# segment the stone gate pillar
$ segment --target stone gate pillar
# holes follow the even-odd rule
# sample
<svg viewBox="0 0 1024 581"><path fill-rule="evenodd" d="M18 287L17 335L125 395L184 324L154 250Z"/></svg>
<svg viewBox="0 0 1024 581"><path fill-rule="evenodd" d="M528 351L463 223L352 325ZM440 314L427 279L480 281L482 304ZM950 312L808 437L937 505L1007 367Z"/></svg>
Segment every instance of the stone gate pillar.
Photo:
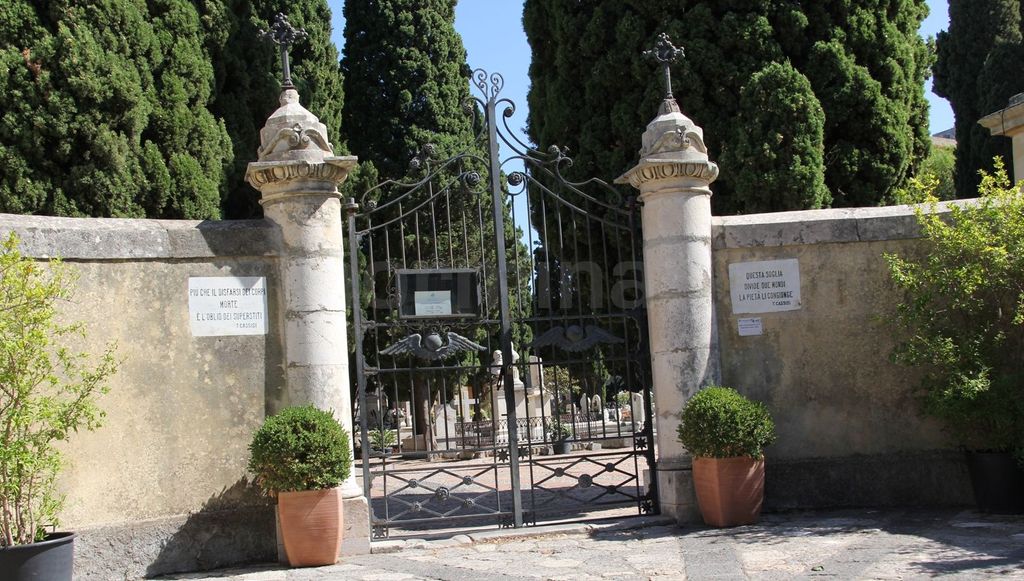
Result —
<svg viewBox="0 0 1024 581"><path fill-rule="evenodd" d="M986 116L979 121L981 125L989 129L992 136L1005 136L1011 138L1013 162L1012 173L1012 180L1016 182L1024 179L1024 92L1010 98L1008 106L1001 110Z"/></svg>
<svg viewBox="0 0 1024 581"><path fill-rule="evenodd" d="M280 107L270 116L260 134L258 161L249 164L245 179L260 192L265 217L279 229L279 254L280 306L285 358L286 393L283 398L283 405L312 404L322 409L330 410L352 435L352 416L348 362L343 245L340 195L336 187L345 180L357 161L354 156L334 156L325 126L311 113L300 105L298 92L287 85L280 98ZM343 484L345 532L342 554L369 553L369 521L367 503L355 481L354 474Z"/></svg>
<svg viewBox="0 0 1024 581"><path fill-rule="evenodd" d="M670 85L658 115L648 126L643 136L640 163L618 179L616 183L629 183L640 191L643 227L645 287L652 364L658 455L656 470L659 502L663 514L673 515L680 523L699 519L693 491L690 457L676 439L682 406L697 390L713 381L716 367L712 355L713 327L710 184L718 177L718 166L709 160L701 128L683 114L673 97Z"/></svg>

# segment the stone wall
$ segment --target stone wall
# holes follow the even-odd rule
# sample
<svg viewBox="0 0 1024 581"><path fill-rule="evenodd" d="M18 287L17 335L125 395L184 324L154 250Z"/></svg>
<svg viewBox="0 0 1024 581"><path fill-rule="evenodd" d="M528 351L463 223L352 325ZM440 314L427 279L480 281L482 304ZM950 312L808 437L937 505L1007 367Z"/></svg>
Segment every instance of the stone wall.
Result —
<svg viewBox="0 0 1024 581"><path fill-rule="evenodd" d="M898 207L794 212L715 218L713 228L714 289L722 383L768 404L776 420L778 439L765 453L768 459L766 503L776 509L831 506L954 505L970 503L971 493L961 455L957 453L936 423L920 416L912 393L918 380L912 371L888 362L894 336L883 320L899 299L888 277L884 253L914 253L922 248L912 207ZM728 264L794 259L799 263L801 302L796 310L745 314L733 312ZM761 335L739 335L739 319L760 319Z"/></svg>
<svg viewBox="0 0 1024 581"><path fill-rule="evenodd" d="M72 463L59 482L68 500L61 528L76 530L76 580L135 578L143 575L217 567L236 562L275 559L276 553L272 506L256 495L246 478L247 447L252 433L268 412L280 406L284 381L277 304L276 232L264 221L214 222L53 218L1 215L0 232L17 231L25 254L42 259L59 256L79 272L77 290L65 313L88 325L88 349L96 353L106 341L116 341L121 367L101 405L108 415L101 430L76 434L65 450ZM189 277L235 277L266 276L268 292L268 335L193 337L189 325L188 284Z"/></svg>

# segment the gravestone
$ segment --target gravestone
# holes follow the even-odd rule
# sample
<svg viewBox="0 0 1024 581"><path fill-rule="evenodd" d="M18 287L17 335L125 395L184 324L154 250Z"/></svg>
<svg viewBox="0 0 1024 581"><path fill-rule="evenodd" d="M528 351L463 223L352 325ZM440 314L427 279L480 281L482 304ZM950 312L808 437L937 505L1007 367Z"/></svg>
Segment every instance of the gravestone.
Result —
<svg viewBox="0 0 1024 581"><path fill-rule="evenodd" d="M645 421L645 417L644 400L642 394L638 393L631 393L630 397L632 408L632 422L636 431L642 428Z"/></svg>
<svg viewBox="0 0 1024 581"><path fill-rule="evenodd" d="M365 398L367 423L370 430L380 429L384 425L385 419L385 412L388 408L388 399L386 394L376 390L367 393Z"/></svg>
<svg viewBox="0 0 1024 581"><path fill-rule="evenodd" d="M445 450L457 448L457 436L456 431L457 413L454 407L448 404L442 406L438 406L434 415L434 431L439 449Z"/></svg>

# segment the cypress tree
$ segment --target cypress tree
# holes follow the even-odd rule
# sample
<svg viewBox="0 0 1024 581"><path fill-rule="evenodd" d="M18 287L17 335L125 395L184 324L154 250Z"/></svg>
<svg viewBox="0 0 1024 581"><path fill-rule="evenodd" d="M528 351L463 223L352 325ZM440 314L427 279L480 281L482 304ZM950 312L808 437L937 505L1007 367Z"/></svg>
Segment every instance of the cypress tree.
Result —
<svg viewBox="0 0 1024 581"><path fill-rule="evenodd" d="M461 38L454 29L454 0L346 0L345 56L342 65L347 97L344 107L344 120L351 151L366 163L373 163L382 178L396 179L405 175L410 161L425 143L437 146L437 155L443 158L465 149L473 143L472 117L463 112L462 105L469 96L469 71Z"/></svg>
<svg viewBox="0 0 1024 581"><path fill-rule="evenodd" d="M223 122L215 118L209 108L214 93L214 73L209 53L206 49L206 33L200 22L200 16L191 0L150 0L149 15L157 41L159 58L154 71L154 88L159 98L142 139L154 144L165 160L169 179L165 184L154 184L145 195L146 217L158 218L216 219L221 217L221 193L227 182L225 168L233 159L232 146Z"/></svg>
<svg viewBox="0 0 1024 581"><path fill-rule="evenodd" d="M105 0L78 4L67 0L11 0L0 11L0 58L4 71L0 83L0 160L8 169L0 179L0 211L66 215L209 219L259 216L258 195L242 180L248 162L255 160L259 129L278 104L280 64L275 48L257 37L279 11L287 13L294 25L307 29L309 39L292 50L292 72L304 102L327 126L338 154L346 151L341 129L342 85L337 51L330 40L330 12L325 0L308 0L287 3L281 0Z"/></svg>
<svg viewBox="0 0 1024 581"><path fill-rule="evenodd" d="M808 33L813 37L802 70L810 80L825 112L826 183L834 196L833 205L847 207L876 205L905 185L908 178L917 173L930 148L927 106L923 92L924 80L933 59L917 30L928 12L925 3L919 0L844 0L839 2L809 3L805 9L808 20Z"/></svg>
<svg viewBox="0 0 1024 581"><path fill-rule="evenodd" d="M685 112L705 129L710 153L723 169L712 200L716 212L725 213L762 205L745 199L762 193L739 190L737 179L752 160L737 151L736 139L746 133L738 124L741 94L748 83L771 63L787 62L810 81L811 88L824 113L824 179L836 206L874 205L907 179L927 152L927 106L923 96L923 80L930 62L927 47L916 31L927 10L924 0L844 0L826 3L798 3L781 0L742 2L699 0L661 0L649 2L594 1L584 4L545 0L525 0L524 25L532 50L529 133L541 147L558 141L574 151L576 177L613 175L635 164L638 135L653 114L660 96L654 67L640 58L659 32L666 32L686 49L686 58L672 67L678 101ZM798 143L814 138L795 134L801 127L784 128ZM827 203L827 197L809 196L801 204ZM769 136L750 138L764 143Z"/></svg>
<svg viewBox="0 0 1024 581"><path fill-rule="evenodd" d="M420 212L402 217L401 222L363 238L363 261L371 244L378 262L390 248L390 268L444 268L496 264L495 236L504 235L511 278L518 272L530 275L526 249L518 245L521 234L508 227L503 233L495 232L488 181L465 187L455 178L463 171L475 170L485 177L486 145L477 140L478 118L463 108L469 99L469 70L461 38L454 28L455 0L346 0L345 54L342 63L346 93L343 120L351 152L360 158L360 171L347 185L347 192L358 199L378 179L413 182L424 179L431 164L410 168L410 163L430 143L435 161L466 154L432 181L433 189L422 187L385 211L384 204L407 192L406 188L385 186L374 190L370 198L381 203L381 213L375 214L375 223L396 218L423 203ZM456 368L440 379L437 373L415 373L408 379L381 387L412 399L416 432L423 435L429 448L435 444L429 411L432 396L439 392L439 385L465 385L468 379L482 389L489 374L481 368L490 361L490 354L468 353L460 359L446 362ZM494 346L500 344L494 328L470 323L456 331L482 344ZM482 282L492 310L485 317L496 318L497 281L493 267ZM382 347L407 335L409 330L396 327L367 340ZM362 299L375 321L393 320L390 305L370 304L371 296ZM378 357L375 349L366 349L367 358Z"/></svg>
<svg viewBox="0 0 1024 581"><path fill-rule="evenodd" d="M79 216L144 216L141 192L152 182L170 181L164 160L153 143L143 143L141 137L156 101L152 73L158 44L143 1L108 0L84 6L67 6L63 3L14 0L0 10L0 55L3 71L0 77L0 163L5 169L0 180L0 211L16 213L36 213Z"/></svg>
<svg viewBox="0 0 1024 581"><path fill-rule="evenodd" d="M949 0L949 30L939 33L936 41L938 57L934 72L936 93L948 99L954 112L957 144L956 151L955 180L957 197L976 197L980 181L979 170L993 171L993 157L1000 156L1009 164L1011 157L1011 141L1005 137L993 137L988 130L977 123L981 118L1006 107L1010 97L1024 90L1024 76L1021 72L1021 65L1024 61L1024 50L1022 14L1024 3L1019 0Z"/></svg>
<svg viewBox="0 0 1024 581"><path fill-rule="evenodd" d="M824 114L807 78L787 63L771 63L766 67L754 74L741 92L736 127L743 129L732 136L733 150L737 158L743 160L735 179L737 190L752 194L741 198L743 205L737 209L744 213L767 212L799 208L821 208L831 200L824 181L823 142Z"/></svg>
<svg viewBox="0 0 1024 581"><path fill-rule="evenodd" d="M203 32L193 3L182 0L104 0L82 4L56 0L29 2L13 0L0 13L0 58L5 72L0 78L0 161L9 169L0 180L0 209L8 212L84 216L215 218L219 216L219 192L223 178L222 166L232 156L224 129L206 110L212 94L212 70L203 48Z"/></svg>

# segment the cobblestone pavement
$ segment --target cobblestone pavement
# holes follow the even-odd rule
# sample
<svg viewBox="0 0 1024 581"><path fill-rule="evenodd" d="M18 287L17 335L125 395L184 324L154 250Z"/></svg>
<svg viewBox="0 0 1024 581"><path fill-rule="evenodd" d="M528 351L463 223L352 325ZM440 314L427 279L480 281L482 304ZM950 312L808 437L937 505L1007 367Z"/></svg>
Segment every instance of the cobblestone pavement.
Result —
<svg viewBox="0 0 1024 581"><path fill-rule="evenodd" d="M505 580L766 579L912 579L938 577L945 579L1024 579L1024 516L994 516L968 511L906 510L848 510L765 515L758 525L724 529L666 526L663 520L649 520L644 528L633 528L636 519L609 526L567 525L516 531L493 531L437 541L393 541L375 546L375 554L348 558L336 565L322 568L292 569L268 566L175 576L167 579L199 579L208 581L435 580Z"/></svg>

